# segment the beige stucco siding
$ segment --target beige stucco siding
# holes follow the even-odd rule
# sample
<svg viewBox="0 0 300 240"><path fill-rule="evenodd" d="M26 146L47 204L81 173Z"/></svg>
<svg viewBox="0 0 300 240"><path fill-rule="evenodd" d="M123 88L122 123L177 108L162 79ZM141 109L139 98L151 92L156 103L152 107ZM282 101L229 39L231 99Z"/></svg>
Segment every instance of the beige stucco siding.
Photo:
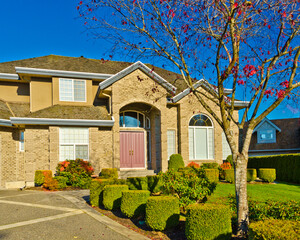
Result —
<svg viewBox="0 0 300 240"><path fill-rule="evenodd" d="M0 97L1 99L6 101L23 102L29 102L29 94L30 96L29 89L29 84L25 83L5 82L0 81Z"/></svg>
<svg viewBox="0 0 300 240"><path fill-rule="evenodd" d="M30 82L30 96L31 94L30 101L30 110L31 112L38 111L38 110L52 106L52 83L51 79L34 79L36 80Z"/></svg>
<svg viewBox="0 0 300 240"><path fill-rule="evenodd" d="M62 105L86 106L90 106L93 105L94 98L92 84L92 80L85 80L86 84L86 101L84 102L76 102L60 101L59 96L59 78L55 77L52 78L53 86L53 105L59 104Z"/></svg>

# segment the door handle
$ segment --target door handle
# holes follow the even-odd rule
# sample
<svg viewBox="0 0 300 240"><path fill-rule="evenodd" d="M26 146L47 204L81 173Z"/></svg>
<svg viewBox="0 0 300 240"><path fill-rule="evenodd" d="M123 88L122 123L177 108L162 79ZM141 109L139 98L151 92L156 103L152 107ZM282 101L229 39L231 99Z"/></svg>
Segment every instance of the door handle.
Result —
<svg viewBox="0 0 300 240"><path fill-rule="evenodd" d="M133 150L129 150L129 155L133 155Z"/></svg>

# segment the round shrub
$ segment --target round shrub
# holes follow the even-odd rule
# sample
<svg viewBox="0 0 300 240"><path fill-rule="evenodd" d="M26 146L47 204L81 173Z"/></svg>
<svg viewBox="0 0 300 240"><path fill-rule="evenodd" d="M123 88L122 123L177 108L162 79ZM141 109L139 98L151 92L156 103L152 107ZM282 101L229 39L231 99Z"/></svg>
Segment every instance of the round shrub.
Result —
<svg viewBox="0 0 300 240"><path fill-rule="evenodd" d="M248 168L250 169L247 169L247 182L255 181L257 177L257 173L256 169L252 168Z"/></svg>
<svg viewBox="0 0 300 240"><path fill-rule="evenodd" d="M228 183L233 183L235 182L234 173L234 169L225 169L224 172L225 177L225 181L230 182Z"/></svg>
<svg viewBox="0 0 300 240"><path fill-rule="evenodd" d="M52 177L52 171L50 170L37 170L36 169L35 174L34 182L36 186L40 186L43 185L45 177L46 176Z"/></svg>
<svg viewBox="0 0 300 240"><path fill-rule="evenodd" d="M232 155L228 155L225 161L226 162L230 163L232 167L233 165L233 160Z"/></svg>
<svg viewBox="0 0 300 240"><path fill-rule="evenodd" d="M148 190L152 193L156 193L161 191L162 189L162 177L159 175L155 175L151 176L147 176L148 188Z"/></svg>
<svg viewBox="0 0 300 240"><path fill-rule="evenodd" d="M130 190L126 191L123 191L122 193L121 208L121 212L125 215L130 218L134 217L145 216L145 211L147 199L149 198L150 194L151 193L147 190Z"/></svg>
<svg viewBox="0 0 300 240"><path fill-rule="evenodd" d="M250 224L248 234L249 232L249 239L254 240L261 240L259 239L270 240L277 239L294 240L299 239L300 228L300 224L299 221L282 220L274 219L269 219L271 220L267 220L255 222Z"/></svg>
<svg viewBox="0 0 300 240"><path fill-rule="evenodd" d="M231 239L232 232L231 225L231 214L229 206L222 205L218 204L193 204L188 206L187 210L185 230L185 233L188 240L220 239Z"/></svg>
<svg viewBox="0 0 300 240"><path fill-rule="evenodd" d="M210 182L218 182L219 180L219 170L217 169L204 169L205 171L206 176Z"/></svg>
<svg viewBox="0 0 300 240"><path fill-rule="evenodd" d="M276 178L276 170L271 168L259 168L258 170L259 178L262 179L262 180L270 183L270 182L274 182Z"/></svg>
<svg viewBox="0 0 300 240"><path fill-rule="evenodd" d="M128 190L128 186L126 185L107 185L104 187L103 194L103 204L106 209L110 210L114 210L120 208L122 195L122 191Z"/></svg>
<svg viewBox="0 0 300 240"><path fill-rule="evenodd" d="M179 206L179 202L177 198L176 197L168 196L156 196L152 197L149 197L146 204L146 223L151 229L162 231L162 230L176 226L179 222L179 215L180 211Z"/></svg>
<svg viewBox="0 0 300 240"><path fill-rule="evenodd" d="M168 169L174 169L176 172L179 168L183 168L184 166L184 162L182 156L179 154L172 154L170 157L169 161L168 162Z"/></svg>
<svg viewBox="0 0 300 240"><path fill-rule="evenodd" d="M126 181L126 183L128 186L130 190L147 190L148 188L148 181L147 177L128 177Z"/></svg>
<svg viewBox="0 0 300 240"><path fill-rule="evenodd" d="M53 178L56 179L58 183L58 189L62 189L67 187L67 184L68 178L61 176L57 176Z"/></svg>

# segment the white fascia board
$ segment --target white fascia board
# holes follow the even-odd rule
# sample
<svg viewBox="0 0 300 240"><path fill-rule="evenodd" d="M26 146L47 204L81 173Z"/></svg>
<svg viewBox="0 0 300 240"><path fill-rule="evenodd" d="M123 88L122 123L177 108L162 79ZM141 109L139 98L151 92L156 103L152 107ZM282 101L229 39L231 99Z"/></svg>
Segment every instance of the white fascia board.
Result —
<svg viewBox="0 0 300 240"><path fill-rule="evenodd" d="M176 91L176 87L171 84L163 78L149 68L141 62L139 61L137 61L137 62L133 64L114 75L110 77L104 81L99 84L97 95L99 95L100 90L102 90L108 87L117 81L134 71L138 69L142 70L144 72L149 75L160 84L166 88L171 92L175 93Z"/></svg>
<svg viewBox="0 0 300 240"><path fill-rule="evenodd" d="M112 76L114 75L112 74L107 74L95 73L85 72L67 71L59 70L43 69L35 68L19 67L15 67L16 72L19 74L41 75L46 76L69 77L67 78L69 78L98 79L106 79Z"/></svg>
<svg viewBox="0 0 300 240"><path fill-rule="evenodd" d="M19 80L19 75L17 74L12 74L4 73L0 73L0 79L15 80Z"/></svg>
<svg viewBox="0 0 300 240"><path fill-rule="evenodd" d="M177 102L186 96L191 92L190 89L191 88L186 88L185 90L178 94L168 101L170 103L175 103ZM201 86L204 82L205 80L201 79L192 86L196 89Z"/></svg>
<svg viewBox="0 0 300 240"><path fill-rule="evenodd" d="M0 119L0 126L12 126L12 124L10 120L2 119Z"/></svg>
<svg viewBox="0 0 300 240"><path fill-rule="evenodd" d="M234 101L234 106L237 107L248 107L250 102L248 101L236 101L238 100Z"/></svg>
<svg viewBox="0 0 300 240"><path fill-rule="evenodd" d="M273 123L267 118L265 118L254 128L253 132L259 131L257 130L266 122L268 123L278 131L281 132L281 129Z"/></svg>
<svg viewBox="0 0 300 240"><path fill-rule="evenodd" d="M257 150L250 150L247 152L253 152L251 153L258 152L269 152L269 151L273 152L288 151L300 151L300 148L294 148L290 149L271 149Z"/></svg>
<svg viewBox="0 0 300 240"><path fill-rule="evenodd" d="M94 120L74 119L62 119L42 118L27 118L11 117L10 119L12 124L36 125L47 125L68 126L104 126L111 127L113 126L115 121L113 117L112 116L112 120Z"/></svg>
<svg viewBox="0 0 300 240"><path fill-rule="evenodd" d="M226 89L225 87L224 92L224 94L228 94L227 95L232 93L233 91L233 89Z"/></svg>

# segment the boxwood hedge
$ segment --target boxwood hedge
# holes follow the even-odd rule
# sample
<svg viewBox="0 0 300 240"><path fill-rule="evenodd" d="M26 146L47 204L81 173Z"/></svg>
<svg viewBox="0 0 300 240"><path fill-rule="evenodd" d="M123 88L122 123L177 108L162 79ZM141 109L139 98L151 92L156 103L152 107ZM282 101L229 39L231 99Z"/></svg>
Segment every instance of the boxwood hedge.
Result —
<svg viewBox="0 0 300 240"><path fill-rule="evenodd" d="M106 209L110 210L114 210L120 208L121 205L122 191L124 191L128 190L128 185L106 185L103 190L103 204Z"/></svg>
<svg viewBox="0 0 300 240"><path fill-rule="evenodd" d="M121 208L121 212L125 215L130 218L134 217L145 216L145 209L147 200L150 196L150 192L147 190L130 190L126 191L123 191L122 193Z"/></svg>
<svg viewBox="0 0 300 240"><path fill-rule="evenodd" d="M276 171L275 169L267 168L261 168L259 169L258 170L258 174L260 179L263 179L261 180L271 183L269 182L274 182L276 179Z"/></svg>

